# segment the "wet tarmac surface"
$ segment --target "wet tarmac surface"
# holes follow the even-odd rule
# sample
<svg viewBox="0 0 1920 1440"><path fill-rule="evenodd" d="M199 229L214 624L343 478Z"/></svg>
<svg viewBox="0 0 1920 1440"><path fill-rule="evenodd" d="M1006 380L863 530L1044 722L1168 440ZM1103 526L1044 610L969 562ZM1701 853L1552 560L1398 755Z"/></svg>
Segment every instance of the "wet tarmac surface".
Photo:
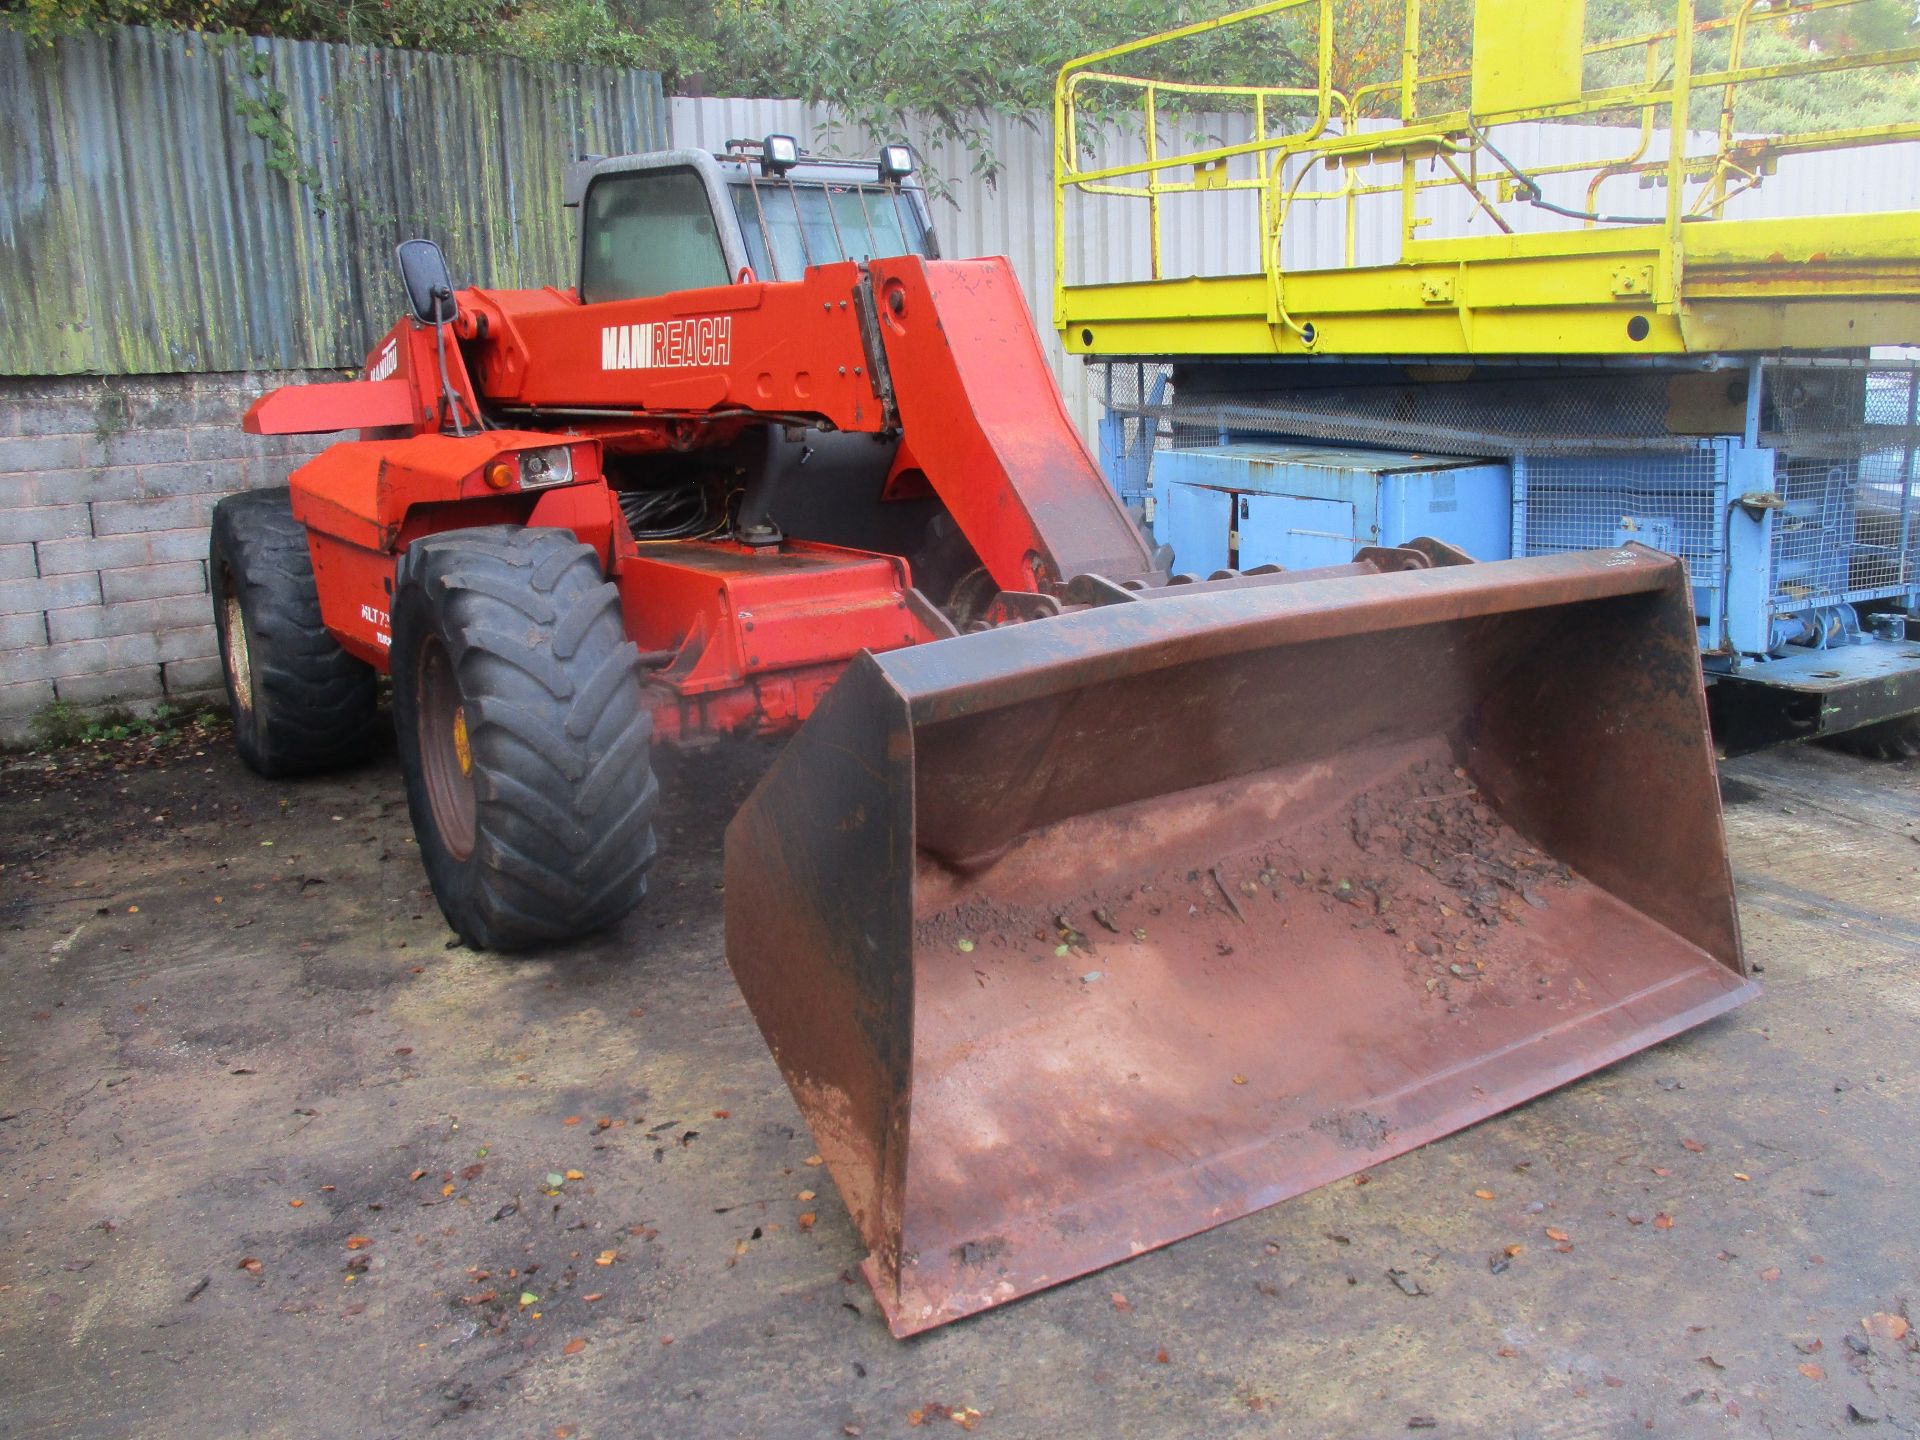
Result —
<svg viewBox="0 0 1920 1440"><path fill-rule="evenodd" d="M424 888L391 751L351 774L289 785L257 780L216 739L118 763L6 759L0 774L0 1436L297 1436L1359 1436L1896 1435L1920 1433L1920 1350L1907 1307L1920 1299L1920 883L1920 771L1802 747L1728 762L1722 783L1746 944L1766 993L1730 1015L1533 1103L1268 1211L906 1343L891 1340L857 1271L863 1252L727 970L721 935L720 831L773 752L729 745L667 765L664 852L648 903L616 932L558 954L501 959L456 947Z"/></svg>

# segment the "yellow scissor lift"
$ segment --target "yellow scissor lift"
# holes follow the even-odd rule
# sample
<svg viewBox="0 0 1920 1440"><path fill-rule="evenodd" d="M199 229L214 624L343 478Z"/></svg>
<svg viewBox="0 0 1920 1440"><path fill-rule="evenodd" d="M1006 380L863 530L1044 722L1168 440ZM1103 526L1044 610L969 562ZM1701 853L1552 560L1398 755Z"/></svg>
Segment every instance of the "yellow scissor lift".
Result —
<svg viewBox="0 0 1920 1440"><path fill-rule="evenodd" d="M1476 473L1415 472L1382 450L1473 457L1510 467L1507 492L1478 491L1479 529L1516 555L1641 540L1687 558L1722 739L1736 750L1786 736L1852 732L1865 749L1920 751L1920 369L1865 359L1870 347L1920 341L1920 192L1895 212L1765 215L1780 187L1836 153L1920 140L1920 111L1884 124L1754 135L1738 125L1749 101L1857 71L1912 85L1920 44L1868 52L1779 42L1862 0L1740 0L1708 19L1676 0L1671 26L1648 34L1590 39L1582 0L1474 0L1466 60L1428 57L1437 7L1406 1L1394 75L1336 84L1381 37L1341 35L1335 0L1275 0L1070 61L1055 86L1055 319L1068 352L1110 362L1103 460L1185 569L1300 562L1346 544L1397 543L1385 510ZM1281 49L1297 59L1290 84L1212 83L1215 64L1246 74ZM1113 375L1132 370L1134 393L1116 399ZM1185 518L1154 511L1168 496L1187 505ZM1263 524L1287 538L1255 550Z"/></svg>
<svg viewBox="0 0 1920 1440"><path fill-rule="evenodd" d="M1678 0L1672 29L1587 44L1582 5L1564 0L1476 0L1471 70L1422 74L1420 0L1407 0L1400 76L1342 93L1332 86L1337 36L1334 0L1277 0L1071 61L1056 81L1055 318L1070 352L1094 355L1655 355L1825 349L1907 341L1920 335L1920 211L1780 219L1728 219L1728 203L1763 184L1782 157L1920 139L1920 115L1902 123L1751 138L1733 128L1741 94L1774 81L1920 63L1920 47L1743 64L1752 35L1856 0L1810 0L1764 8L1746 0L1732 14L1699 22L1693 0ZM1273 17L1297 19L1319 53L1315 87L1202 84L1136 74L1158 55ZM1163 272L1163 210L1172 196L1239 190L1258 193L1260 272L1179 278ZM1399 196L1402 244L1397 262L1288 272L1280 262L1288 222L1305 206L1330 203L1345 210L1350 257L1360 203L1380 194ZM1150 275L1082 284L1069 269L1066 204L1073 194L1144 200L1150 214ZM1533 122L1628 118L1639 142L1607 161L1579 160L1523 173L1503 160L1501 128ZM1507 218L1549 175L1589 174L1587 211L1564 228L1527 234ZM1247 140L1168 152L1159 142L1171 114L1231 104L1253 121ZM1148 140L1148 154L1107 166L1089 165L1088 97L1098 97L1100 120L1131 99ZM1492 234L1423 239L1422 203L1448 189L1470 196ZM1609 224L1595 205L1613 178L1636 180L1658 213ZM1589 69L1639 55L1640 81L1588 86ZM1274 121L1305 112L1308 124L1273 134ZM1711 36L1716 63L1696 63Z"/></svg>

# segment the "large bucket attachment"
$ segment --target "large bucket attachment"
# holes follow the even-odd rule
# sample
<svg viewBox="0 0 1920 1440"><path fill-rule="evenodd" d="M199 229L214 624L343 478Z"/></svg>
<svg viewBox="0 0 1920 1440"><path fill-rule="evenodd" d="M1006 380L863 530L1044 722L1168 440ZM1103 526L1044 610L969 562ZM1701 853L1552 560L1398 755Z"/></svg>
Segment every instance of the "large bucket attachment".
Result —
<svg viewBox="0 0 1920 1440"><path fill-rule="evenodd" d="M1252 1212L1494 1114L1723 1012L1756 992L1744 975L1686 579L1678 561L1636 546L1535 559L1198 587L857 660L768 773L726 835L729 962L868 1247L865 1273L896 1336L932 1327Z"/></svg>

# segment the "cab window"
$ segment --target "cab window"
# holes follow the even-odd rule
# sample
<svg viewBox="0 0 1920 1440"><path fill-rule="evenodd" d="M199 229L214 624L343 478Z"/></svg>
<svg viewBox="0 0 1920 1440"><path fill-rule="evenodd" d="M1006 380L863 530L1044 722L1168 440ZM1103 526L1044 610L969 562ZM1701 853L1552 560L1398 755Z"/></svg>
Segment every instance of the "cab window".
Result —
<svg viewBox="0 0 1920 1440"><path fill-rule="evenodd" d="M917 209L903 196L885 186L838 183L810 184L756 179L732 185L731 189L748 257L759 279L798 280L808 266L847 260L863 262L889 256L926 253L926 240Z"/></svg>
<svg viewBox="0 0 1920 1440"><path fill-rule="evenodd" d="M579 290L582 303L653 297L677 291L728 284L730 277L705 187L697 174L689 169L608 175L595 179L586 196L583 223L584 240Z"/></svg>

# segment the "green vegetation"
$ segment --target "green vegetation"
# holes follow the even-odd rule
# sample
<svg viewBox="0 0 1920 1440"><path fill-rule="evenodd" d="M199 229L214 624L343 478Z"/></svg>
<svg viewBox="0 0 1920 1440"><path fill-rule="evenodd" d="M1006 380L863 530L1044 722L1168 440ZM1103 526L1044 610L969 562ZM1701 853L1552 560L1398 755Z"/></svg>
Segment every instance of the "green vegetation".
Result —
<svg viewBox="0 0 1920 1440"><path fill-rule="evenodd" d="M93 712L72 703L53 700L32 716L29 732L31 748L41 752L135 740L156 740L172 743L189 736L203 738L221 722L209 706L177 707L161 703L142 715L122 706Z"/></svg>
<svg viewBox="0 0 1920 1440"><path fill-rule="evenodd" d="M834 105L854 124L881 134L898 133L910 112L932 117L934 132L966 141L979 169L993 169L980 121L990 113L1044 109L1059 65L1073 56L1235 8L1223 0L776 0L205 0L0 0L0 16L38 36L123 23L651 68L663 72L670 92L805 98ZM1920 114L1920 78L1905 69L1772 82L1743 97L1735 122L1748 131L1870 124ZM1160 78L1302 86L1314 83L1316 35L1305 9L1154 53ZM1754 63L1916 43L1915 0L1861 0L1787 25L1755 23L1745 58ZM1336 0L1336 86L1348 90L1397 72L1404 0ZM1428 73L1464 67L1471 39L1471 0L1428 0L1423 11L1423 67ZM1672 23L1664 0L1588 0L1590 39L1644 33ZM270 94L250 119L271 142L287 140ZM1595 79L1639 78L1639 60L1621 58L1627 72L1597 65ZM1708 57L1725 54L1725 31L1701 46ZM1701 0L1702 18L1717 14L1734 0Z"/></svg>

